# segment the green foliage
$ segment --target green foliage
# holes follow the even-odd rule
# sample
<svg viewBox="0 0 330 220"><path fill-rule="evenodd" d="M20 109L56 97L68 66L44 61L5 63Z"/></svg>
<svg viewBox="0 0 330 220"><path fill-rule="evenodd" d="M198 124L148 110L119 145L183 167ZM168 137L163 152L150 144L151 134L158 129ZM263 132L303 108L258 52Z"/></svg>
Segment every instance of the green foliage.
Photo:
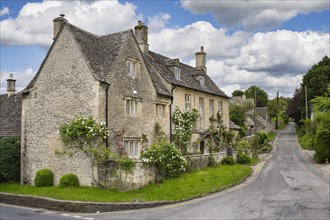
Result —
<svg viewBox="0 0 330 220"><path fill-rule="evenodd" d="M275 138L276 134L274 132L270 132L266 135L268 135L268 141L273 141Z"/></svg>
<svg viewBox="0 0 330 220"><path fill-rule="evenodd" d="M157 122L156 121L154 128L155 141L156 140L162 140L166 139L166 137L165 133L162 128L160 124Z"/></svg>
<svg viewBox="0 0 330 220"><path fill-rule="evenodd" d="M260 88L260 87L254 85L245 90L245 92L246 98L250 98L254 99L254 92L256 89L257 106L258 107L266 107L268 102L268 96L267 92Z"/></svg>
<svg viewBox="0 0 330 220"><path fill-rule="evenodd" d="M316 133L314 141L314 146L315 150L314 159L317 163L325 163L326 161L330 162L330 87L329 85L328 92L323 95L325 96L321 96L316 98L312 100L312 103L314 103L314 108L316 128Z"/></svg>
<svg viewBox="0 0 330 220"><path fill-rule="evenodd" d="M74 174L70 173L71 174L66 174L61 177L60 179L59 186L60 188L75 187L79 187L80 185L78 177Z"/></svg>
<svg viewBox="0 0 330 220"><path fill-rule="evenodd" d="M242 154L247 152L250 148L250 145L248 141L246 140L242 140L238 142L235 147L238 152L238 154Z"/></svg>
<svg viewBox="0 0 330 220"><path fill-rule="evenodd" d="M172 144L166 141L159 141L150 146L149 148L142 152L142 161L150 164L154 164L160 177L174 177L178 176L185 171L187 166L187 161L183 157L180 151Z"/></svg>
<svg viewBox="0 0 330 220"><path fill-rule="evenodd" d="M234 122L237 125L241 127L244 127L244 123L246 119L246 112L253 109L253 104L248 102L247 103L239 104L230 104L229 110L229 114L230 120Z"/></svg>
<svg viewBox="0 0 330 220"><path fill-rule="evenodd" d="M258 146L263 146L268 143L268 137L267 133L263 132L257 132L256 137L256 141Z"/></svg>
<svg viewBox="0 0 330 220"><path fill-rule="evenodd" d="M285 114L292 119L295 123L299 125L302 118L304 118L305 107L304 98L304 92L302 88L297 88L292 98L289 100Z"/></svg>
<svg viewBox="0 0 330 220"><path fill-rule="evenodd" d="M250 163L251 159L248 155L244 154L237 154L237 163L242 164L246 164Z"/></svg>
<svg viewBox="0 0 330 220"><path fill-rule="evenodd" d="M308 101L315 98L319 96L323 96L327 91L330 83L330 59L326 55L320 62L316 64L310 69L308 71L303 77L302 83L302 87L307 86L307 90L308 96L307 94Z"/></svg>
<svg viewBox="0 0 330 220"><path fill-rule="evenodd" d="M208 158L208 165L209 167L213 167L217 166L216 159L215 161L214 155L212 152Z"/></svg>
<svg viewBox="0 0 330 220"><path fill-rule="evenodd" d="M287 108L288 103L290 99L288 98L283 97L279 97L278 104L278 112L279 118L286 118L286 116L285 112ZM267 103L269 117L272 118L276 117L277 107L277 99L276 97L273 99L268 101L268 105Z"/></svg>
<svg viewBox="0 0 330 220"><path fill-rule="evenodd" d="M42 169L37 171L36 176L34 182L34 183L36 187L53 186L54 179L54 175L52 171L48 169Z"/></svg>
<svg viewBox="0 0 330 220"><path fill-rule="evenodd" d="M104 122L100 124L98 123L90 116L87 118L83 117L79 117L75 119L70 122L63 125L59 128L59 132L62 140L68 147L77 147L85 150L92 147L99 146L105 143L105 141L108 135L108 130Z"/></svg>
<svg viewBox="0 0 330 220"><path fill-rule="evenodd" d="M235 90L232 92L232 96L235 97L242 97L244 95L244 91L240 90Z"/></svg>
<svg viewBox="0 0 330 220"><path fill-rule="evenodd" d="M20 178L20 138L16 137L2 137L0 140L0 182L19 182Z"/></svg>
<svg viewBox="0 0 330 220"><path fill-rule="evenodd" d="M309 150L313 150L314 148L314 136L311 134L305 134L304 136L298 137L298 139L300 146L304 149Z"/></svg>
<svg viewBox="0 0 330 220"><path fill-rule="evenodd" d="M199 114L198 110L194 108L191 110L187 110L182 112L178 107L173 113L172 116L173 123L175 124L175 127L173 135L175 144L181 151L185 156L188 152L188 149L190 144L192 133L193 128L196 126L196 123L200 115Z"/></svg>
<svg viewBox="0 0 330 220"><path fill-rule="evenodd" d="M131 171L135 164L133 160L127 156L123 157L121 157L118 162L119 162L119 164L120 168L126 171Z"/></svg>
<svg viewBox="0 0 330 220"><path fill-rule="evenodd" d="M221 164L228 165L234 165L235 163L234 158L231 156L227 156L223 158L221 162Z"/></svg>

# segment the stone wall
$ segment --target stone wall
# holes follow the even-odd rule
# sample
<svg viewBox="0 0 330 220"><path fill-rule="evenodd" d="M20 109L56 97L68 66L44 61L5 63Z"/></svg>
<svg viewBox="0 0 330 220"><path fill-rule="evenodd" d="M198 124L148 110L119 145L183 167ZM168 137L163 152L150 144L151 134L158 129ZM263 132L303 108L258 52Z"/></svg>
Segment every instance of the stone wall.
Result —
<svg viewBox="0 0 330 220"><path fill-rule="evenodd" d="M81 152L77 152L71 157L67 155L58 155L54 152L64 149L64 145L60 138L58 131L60 126L80 116L92 116L97 119L99 118L99 95L100 83L93 76L85 63L85 60L81 52L77 47L69 31L65 27L52 46L39 71L35 83L28 94L23 95L22 122L21 170L21 183L33 184L36 172L41 169L48 168L54 172L55 184L58 184L60 177L67 173L73 173L77 175L80 181L81 185L93 185L95 172L91 159Z"/></svg>
<svg viewBox="0 0 330 220"><path fill-rule="evenodd" d="M136 161L133 168L129 172L119 168L119 164L115 162L111 162L104 166L99 166L98 170L99 180L99 186L106 188L118 188L122 190L131 190L140 188L143 186L155 181L155 169L153 166L137 161Z"/></svg>
<svg viewBox="0 0 330 220"><path fill-rule="evenodd" d="M188 170L197 169L202 169L208 166L210 154L202 154L198 155L198 154L196 155L190 155L185 157L189 164ZM226 156L226 152L224 151L221 152L212 154L215 160L216 163L220 163L222 159Z"/></svg>

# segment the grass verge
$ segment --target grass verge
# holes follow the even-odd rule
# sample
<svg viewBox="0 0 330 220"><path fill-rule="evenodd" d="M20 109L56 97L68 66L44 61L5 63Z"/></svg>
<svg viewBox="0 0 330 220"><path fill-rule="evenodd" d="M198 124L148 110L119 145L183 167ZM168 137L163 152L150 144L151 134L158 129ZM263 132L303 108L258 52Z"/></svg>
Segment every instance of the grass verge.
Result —
<svg viewBox="0 0 330 220"><path fill-rule="evenodd" d="M174 201L186 199L203 195L213 192L219 191L232 185L240 183L245 178L253 171L250 167L241 165L223 165L212 168L206 168L202 170L186 173L177 178L169 179L164 180L161 184L151 184L139 190L127 191L125 192L114 189L102 189L90 187L69 188L49 187L37 187L5 183L0 184L0 192L19 194L40 196L62 200L87 201L96 202L132 202L137 200L142 201Z"/></svg>
<svg viewBox="0 0 330 220"><path fill-rule="evenodd" d="M298 137L298 141L301 147L306 150L312 150L314 149L313 145L314 139L313 135L309 134L305 134L304 136Z"/></svg>

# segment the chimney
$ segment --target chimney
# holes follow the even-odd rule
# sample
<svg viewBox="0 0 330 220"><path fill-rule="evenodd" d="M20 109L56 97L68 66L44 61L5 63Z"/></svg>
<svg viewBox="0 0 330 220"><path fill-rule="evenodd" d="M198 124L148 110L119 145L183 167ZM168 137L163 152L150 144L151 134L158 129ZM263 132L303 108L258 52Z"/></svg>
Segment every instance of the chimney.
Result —
<svg viewBox="0 0 330 220"><path fill-rule="evenodd" d="M202 46L201 45L200 52L196 52L195 54L196 64L196 68L198 69L202 69L206 75L207 70L206 65L206 53L204 51L204 47Z"/></svg>
<svg viewBox="0 0 330 220"><path fill-rule="evenodd" d="M58 17L53 20L54 24L53 41L57 36L57 35L61 29L62 25L66 22L68 21L64 18L65 15L64 14L60 14L60 17Z"/></svg>
<svg viewBox="0 0 330 220"><path fill-rule="evenodd" d="M13 79L13 74L9 74L9 78L7 80L7 95L10 96L14 94L15 94L16 91L15 88L16 81L17 80Z"/></svg>
<svg viewBox="0 0 330 220"><path fill-rule="evenodd" d="M138 21L138 25L134 27L135 32L135 36L140 48L143 53L148 52L149 47L148 42L148 28L145 24L144 22Z"/></svg>

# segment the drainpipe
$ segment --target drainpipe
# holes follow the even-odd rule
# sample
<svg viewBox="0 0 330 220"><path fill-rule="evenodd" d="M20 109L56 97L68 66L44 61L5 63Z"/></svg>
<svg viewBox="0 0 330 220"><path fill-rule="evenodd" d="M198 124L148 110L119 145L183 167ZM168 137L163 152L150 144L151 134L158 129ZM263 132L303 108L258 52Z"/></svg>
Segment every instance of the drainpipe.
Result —
<svg viewBox="0 0 330 220"><path fill-rule="evenodd" d="M105 110L106 126L108 131L109 131L108 122L108 102L109 104L108 96L108 92L110 85L108 82L104 81L100 82L106 86L105 89L105 99L106 103L105 106ZM108 139L108 135L106 138L106 148L110 147L109 146Z"/></svg>
<svg viewBox="0 0 330 220"><path fill-rule="evenodd" d="M173 86L172 85L171 92L171 101L169 109L170 114L169 115L170 119L169 117L170 121L169 119L170 123L170 140L171 144L173 140L172 129L172 106L174 97L173 96L173 90L177 87Z"/></svg>

